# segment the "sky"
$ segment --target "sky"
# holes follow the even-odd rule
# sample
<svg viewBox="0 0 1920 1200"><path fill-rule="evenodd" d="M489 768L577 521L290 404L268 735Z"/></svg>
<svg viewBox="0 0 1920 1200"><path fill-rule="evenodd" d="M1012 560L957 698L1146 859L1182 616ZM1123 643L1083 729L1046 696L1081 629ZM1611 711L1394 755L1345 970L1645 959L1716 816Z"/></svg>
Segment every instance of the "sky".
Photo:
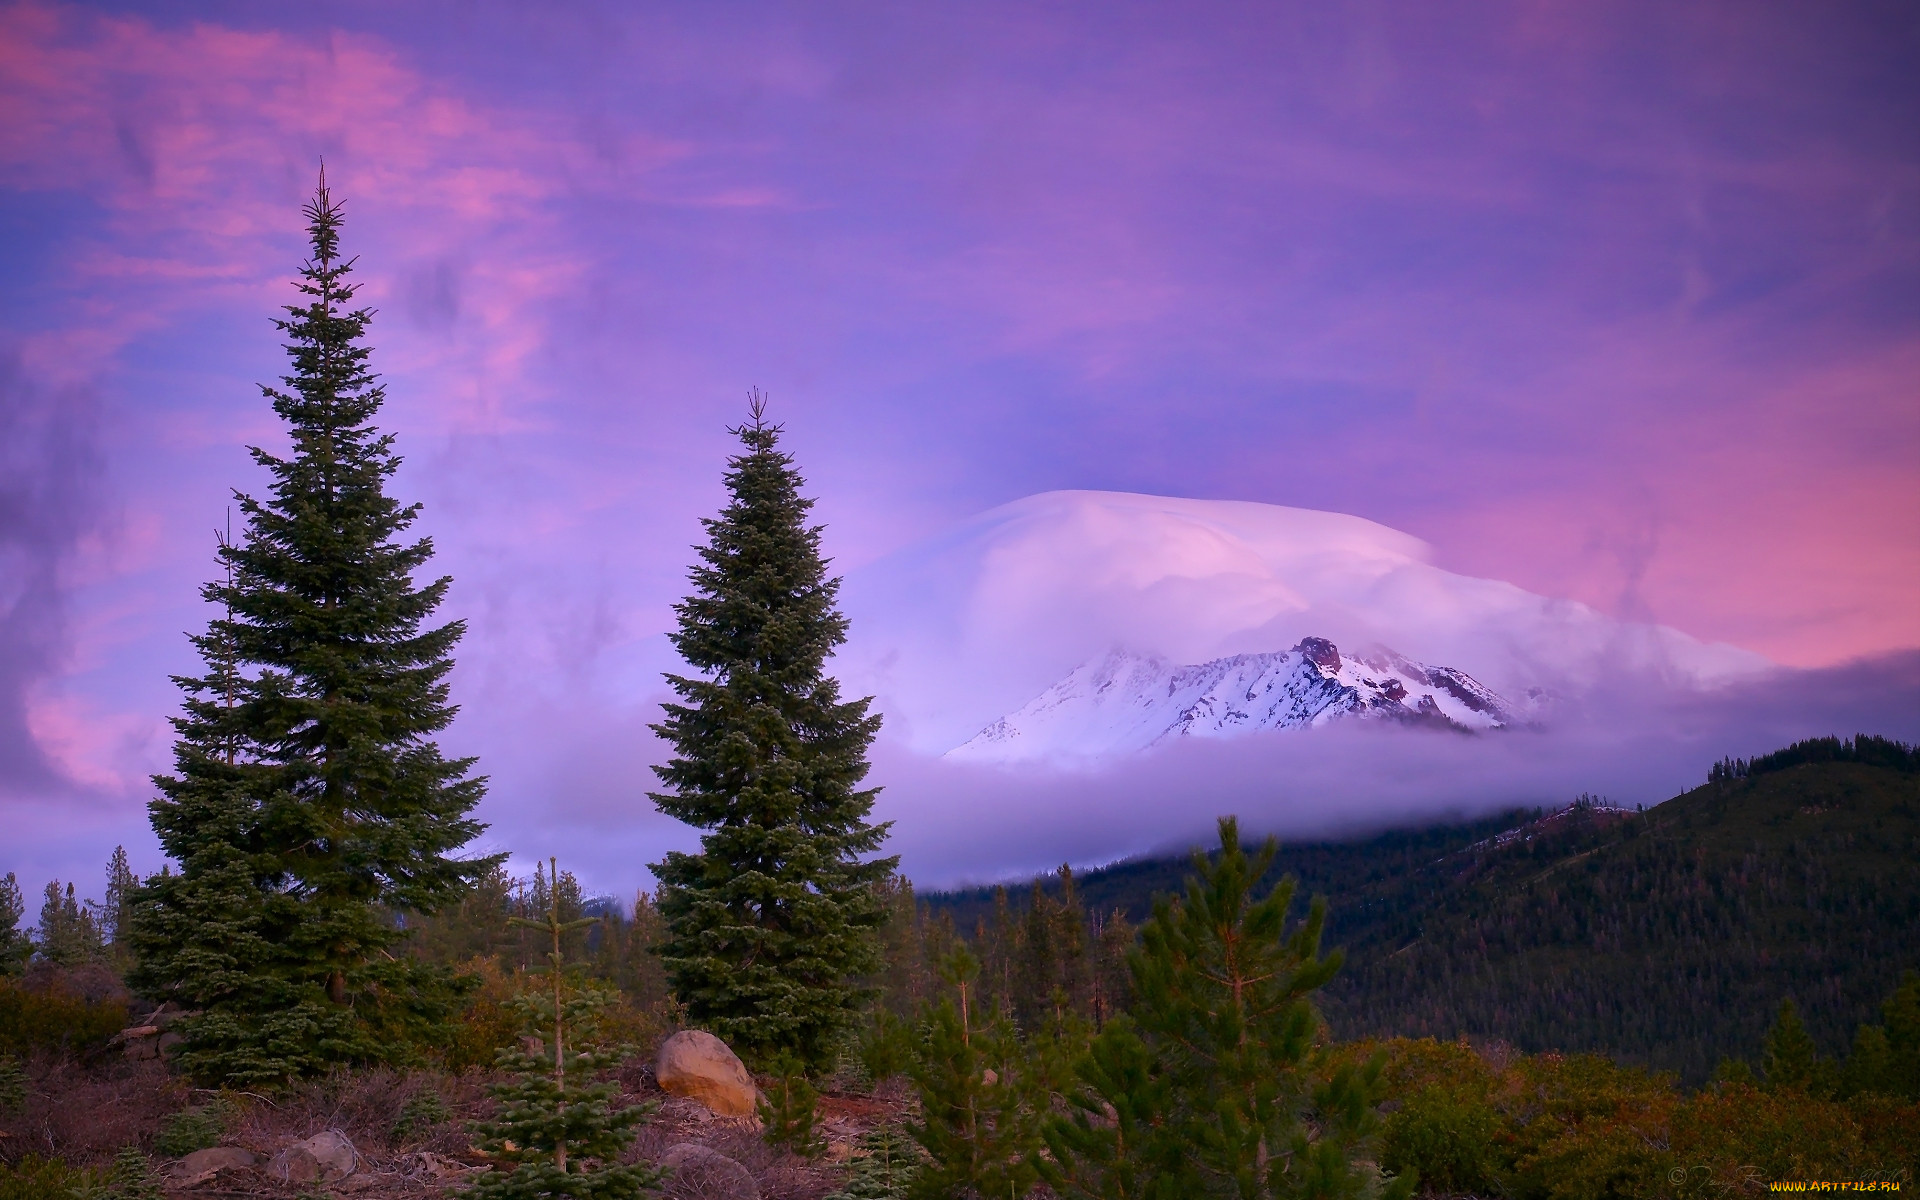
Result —
<svg viewBox="0 0 1920 1200"><path fill-rule="evenodd" d="M259 391L285 364L270 324L304 255L299 211L322 162L345 211L403 466L394 490L421 503L466 636L448 748L483 755L492 843L526 856L575 852L595 885L624 891L675 833L647 804L650 702L633 674L667 626L750 388L763 388L817 499L827 550L851 578L996 506L1061 488L1256 502L1353 514L1424 541L1438 566L1763 655L1839 698L1814 717L1743 699L1690 729L1825 733L1860 701L1846 689L1920 644L1920 15L1901 3L1131 4L31 4L0 7L0 643L0 871L93 881L114 843L158 867L142 808L170 755L170 716L231 494L264 485L245 450L281 436ZM886 813L932 877L1027 867L983 841L967 857L923 858L966 787L882 747ZM1617 749L1528 764L1528 787L1574 794ZM1048 793L1056 826L1085 827L1100 803L1084 781ZM1899 671L1876 711L1911 737L1916 697ZM1044 852L1082 858L1139 848L1134 840L1052 838Z"/></svg>

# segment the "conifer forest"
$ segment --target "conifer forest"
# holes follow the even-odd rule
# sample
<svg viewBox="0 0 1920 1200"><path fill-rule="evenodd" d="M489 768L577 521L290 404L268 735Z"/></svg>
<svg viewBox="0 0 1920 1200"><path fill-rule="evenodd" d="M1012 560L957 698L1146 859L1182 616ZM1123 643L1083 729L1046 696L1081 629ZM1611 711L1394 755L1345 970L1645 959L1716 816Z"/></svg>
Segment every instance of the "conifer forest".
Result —
<svg viewBox="0 0 1920 1200"><path fill-rule="evenodd" d="M844 694L830 661L850 627L779 399L750 393L712 470L725 492L690 560L670 639L684 665L652 729L671 752L632 798L698 833L698 850L669 852L628 895L583 888L563 843L481 852L488 762L443 753L439 741L463 702L451 679L467 627L441 613L451 586L398 479L404 446L385 428L370 306L344 206L322 177L304 210L306 257L275 327L288 355L284 376L261 389L261 413L284 437L232 482L238 525L219 545L194 672L179 677L170 770L156 778L148 812L167 865L142 879L116 848L98 880L0 879L0 1199L272 1196L1044 1200L1402 1200L1419 1195L1551 1200L1758 1195L1782 1179L1915 1187L1920 1135L1920 749L1868 732L1700 766L1701 785L1652 807L1618 808L1596 799L1328 840L1276 840L1225 811L1199 849L976 888L916 890L890 846L868 760L883 718L869 697Z"/></svg>

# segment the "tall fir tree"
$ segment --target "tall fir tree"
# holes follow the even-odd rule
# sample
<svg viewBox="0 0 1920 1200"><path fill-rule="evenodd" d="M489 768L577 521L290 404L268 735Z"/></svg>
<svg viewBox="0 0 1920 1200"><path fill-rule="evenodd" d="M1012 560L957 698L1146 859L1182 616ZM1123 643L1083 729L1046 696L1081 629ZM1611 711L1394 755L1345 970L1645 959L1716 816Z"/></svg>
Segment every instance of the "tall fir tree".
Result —
<svg viewBox="0 0 1920 1200"><path fill-rule="evenodd" d="M138 886L138 880L131 868L123 846L116 846L107 865L107 887L98 922L103 940L116 951L123 951L130 933L129 906L133 894Z"/></svg>
<svg viewBox="0 0 1920 1200"><path fill-rule="evenodd" d="M354 307L353 261L340 252L342 212L322 178L306 215L312 253L297 285L303 299L274 324L287 336L292 368L281 389L262 389L288 430L291 454L250 451L273 479L266 499L235 493L246 526L240 539L221 538L219 556L227 576L202 591L223 612L195 642L207 672L175 679L185 694L172 775L157 777L151 820L178 873L154 877L134 895L135 987L197 1013L179 1024L182 1063L203 1078L238 1084L280 1080L346 1060L402 1057L450 1011L449 976L392 952L406 936L395 914L434 911L459 897L491 862L453 856L483 828L468 816L485 788L468 759L445 759L432 738L454 718L446 680L463 623L428 626L451 581L414 581L433 556L430 539L401 540L420 512L386 494L400 460L373 421L385 397L369 366L368 309Z"/></svg>
<svg viewBox="0 0 1920 1200"><path fill-rule="evenodd" d="M655 771L669 790L651 794L661 811L705 832L699 854L671 853L654 868L667 935L659 952L690 1021L708 1028L762 1065L787 1052L813 1070L825 1066L869 991L860 981L881 967L878 937L887 913L881 888L898 859L865 857L880 849L887 827L867 821L878 789L863 788L867 749L879 725L866 699L844 701L824 661L846 637L847 620L835 609L839 580L829 578L801 478L778 444L781 427L766 423L764 398L754 393L748 423L730 431L744 444L724 475L731 500L719 516L704 521L709 537L691 574L694 592L679 604L674 646L698 675L666 677L682 702L664 706L665 719L653 728L673 746L674 757Z"/></svg>

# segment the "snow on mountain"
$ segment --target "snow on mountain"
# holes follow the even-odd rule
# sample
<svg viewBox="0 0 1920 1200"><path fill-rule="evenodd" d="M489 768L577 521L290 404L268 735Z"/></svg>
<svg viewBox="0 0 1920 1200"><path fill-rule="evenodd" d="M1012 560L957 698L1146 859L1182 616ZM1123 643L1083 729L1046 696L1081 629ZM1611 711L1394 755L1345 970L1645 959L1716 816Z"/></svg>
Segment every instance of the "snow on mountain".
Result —
<svg viewBox="0 0 1920 1200"><path fill-rule="evenodd" d="M1235 655L1188 667L1118 649L1082 665L1014 713L997 720L944 757L960 761L1004 763L1039 760L1095 760L1142 750L1174 738L1225 738L1266 730L1304 729L1343 719L1387 720L1469 731L1499 729L1516 721L1512 706L1468 675L1452 668L1424 666L1383 648L1344 656L1331 641L1311 636L1285 652Z"/></svg>
<svg viewBox="0 0 1920 1200"><path fill-rule="evenodd" d="M1538 686L1566 696L1633 678L1681 688L1711 686L1768 669L1767 660L1731 646L1704 643L1669 627L1615 620L1579 602L1536 595L1506 582L1459 575L1433 564L1429 547L1408 534L1350 515L1254 503L1065 490L1013 501L848 574L841 598L851 619L851 638L834 667L849 694L874 694L887 717L886 735L921 753L941 755L1116 645L1171 663L1198 664L1264 654L1319 636L1342 646L1390 645L1419 663L1464 663L1494 692L1517 697Z"/></svg>

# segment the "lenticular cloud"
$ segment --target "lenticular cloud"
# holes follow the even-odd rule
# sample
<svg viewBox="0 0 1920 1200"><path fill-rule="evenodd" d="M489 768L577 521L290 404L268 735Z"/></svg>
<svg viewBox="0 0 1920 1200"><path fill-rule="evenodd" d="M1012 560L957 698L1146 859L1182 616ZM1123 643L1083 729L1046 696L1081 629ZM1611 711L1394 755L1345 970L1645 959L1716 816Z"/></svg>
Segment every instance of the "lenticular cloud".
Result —
<svg viewBox="0 0 1920 1200"><path fill-rule="evenodd" d="M1354 516L1247 502L1195 500L1108 492L1060 491L1031 496L985 513L948 533L909 548L848 577L845 596L854 636L836 664L850 691L874 693L890 718L891 734L917 753L944 754L1032 701L1082 667L1118 651L1180 663L1204 663L1233 655L1277 653L1313 637L1356 648L1386 646L1415 660L1463 671L1505 696L1578 694L1625 673L1684 688L1710 686L1763 672L1767 660L1730 646L1704 643L1668 627L1615 621L1580 603L1539 596L1504 582L1457 575L1433 565L1425 542Z"/></svg>

